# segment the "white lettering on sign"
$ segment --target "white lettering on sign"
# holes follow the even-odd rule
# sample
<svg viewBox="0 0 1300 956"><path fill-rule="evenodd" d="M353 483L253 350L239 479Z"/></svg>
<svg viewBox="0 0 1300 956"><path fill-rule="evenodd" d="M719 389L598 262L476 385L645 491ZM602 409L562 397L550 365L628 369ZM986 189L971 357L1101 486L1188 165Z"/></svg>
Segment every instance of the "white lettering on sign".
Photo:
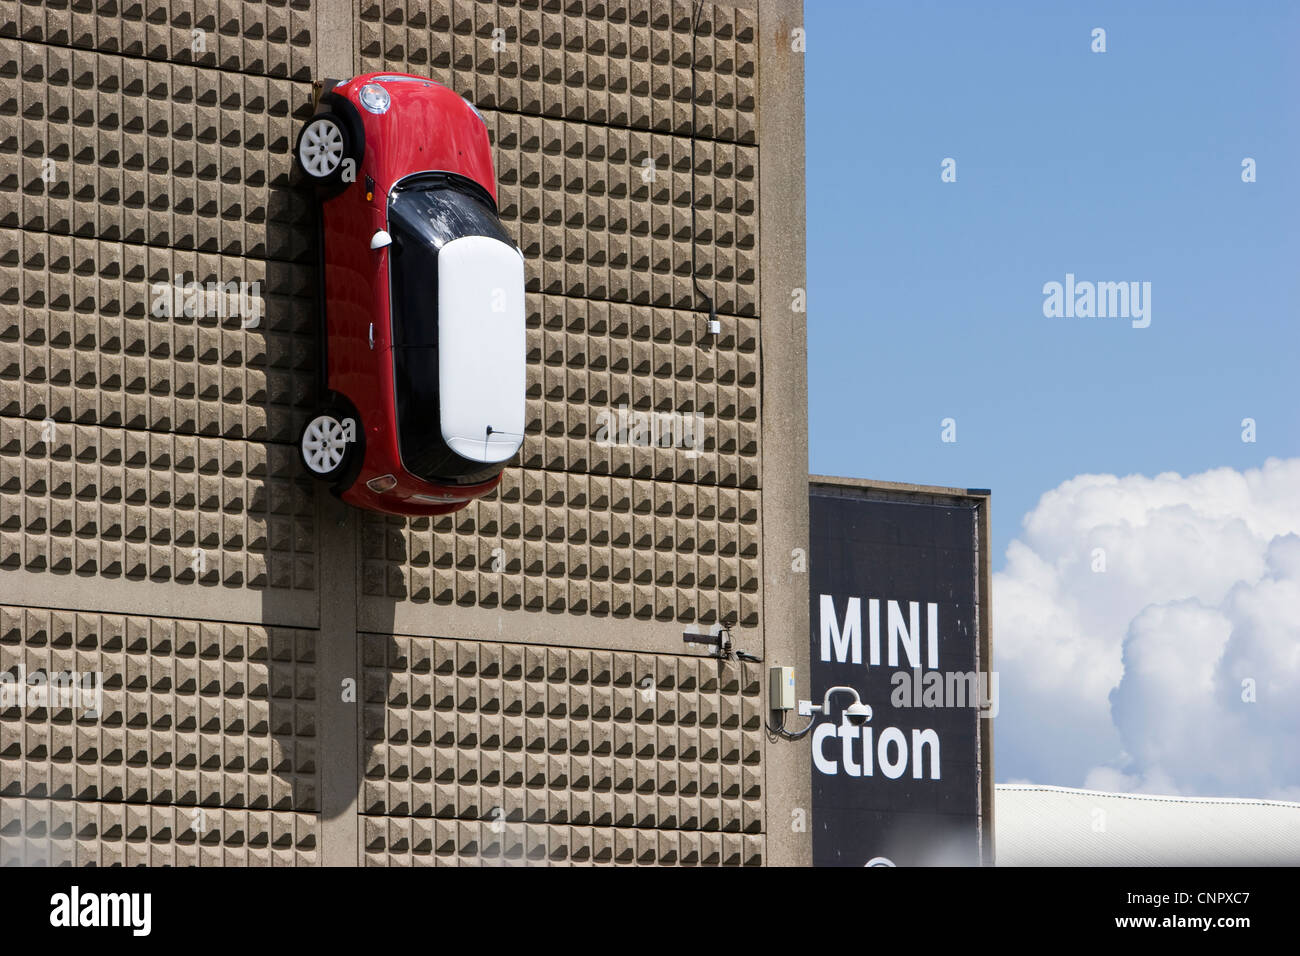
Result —
<svg viewBox="0 0 1300 956"><path fill-rule="evenodd" d="M996 674L990 686L983 671L945 675L940 670L939 648L940 616L938 602L853 596L837 600L833 594L818 595L820 662L877 666L884 660L890 668L900 668L891 681L895 691L889 699L894 708L935 707L977 708L981 717L996 717ZM818 773L858 778L882 776L893 781L910 773L912 779L940 780L940 734L933 728L909 730L891 726L873 728L868 723L835 722L831 713L813 732L813 760ZM954 607L950 621L961 621L960 610ZM852 685L851 678L832 682ZM942 693L952 683L954 694Z"/></svg>
<svg viewBox="0 0 1300 956"><path fill-rule="evenodd" d="M902 728L886 727L873 742L873 728L869 726L856 727L846 720L837 727L829 721L821 723L814 732L812 746L814 764L820 773L830 776L838 775L841 769L848 777L873 777L878 766L882 775L890 779L898 779L906 772L910 763L912 779L941 780L940 745L938 734L934 729L912 730L910 741Z"/></svg>
<svg viewBox="0 0 1300 956"><path fill-rule="evenodd" d="M920 602L886 600L888 643L887 655L889 667L899 667L899 647L903 650L909 668L939 668L938 636L939 632L938 603L927 602L925 634L926 662L922 664L921 649ZM832 595L822 594L820 598L820 648L822 662L862 664L862 603L860 597L849 597L842 620L838 617ZM869 664L875 666L880 664L881 614L881 599L869 598L868 603Z"/></svg>

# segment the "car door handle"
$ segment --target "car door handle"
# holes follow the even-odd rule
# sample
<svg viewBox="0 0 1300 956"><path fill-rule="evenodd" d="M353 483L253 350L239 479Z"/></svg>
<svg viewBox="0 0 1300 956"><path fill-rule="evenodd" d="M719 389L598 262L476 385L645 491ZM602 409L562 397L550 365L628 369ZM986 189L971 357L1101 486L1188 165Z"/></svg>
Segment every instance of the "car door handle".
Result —
<svg viewBox="0 0 1300 956"><path fill-rule="evenodd" d="M374 324L372 321L369 326L368 340L369 344L369 347L372 351L374 348Z"/></svg>

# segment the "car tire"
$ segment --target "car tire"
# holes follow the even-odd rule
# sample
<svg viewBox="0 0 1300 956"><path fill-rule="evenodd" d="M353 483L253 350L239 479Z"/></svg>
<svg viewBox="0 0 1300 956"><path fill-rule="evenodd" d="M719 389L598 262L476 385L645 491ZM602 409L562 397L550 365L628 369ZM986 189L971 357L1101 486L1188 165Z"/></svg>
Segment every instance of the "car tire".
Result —
<svg viewBox="0 0 1300 956"><path fill-rule="evenodd" d="M323 481L333 482L347 472L358 451L360 425L355 416L336 410L323 410L307 421L300 434L298 444L301 460L309 475Z"/></svg>
<svg viewBox="0 0 1300 956"><path fill-rule="evenodd" d="M295 150L295 156L300 167L310 182L323 186L332 186L341 182L345 166L350 160L353 164L352 172L355 177L359 161L351 125L332 112L326 111L315 115L305 123L300 131Z"/></svg>

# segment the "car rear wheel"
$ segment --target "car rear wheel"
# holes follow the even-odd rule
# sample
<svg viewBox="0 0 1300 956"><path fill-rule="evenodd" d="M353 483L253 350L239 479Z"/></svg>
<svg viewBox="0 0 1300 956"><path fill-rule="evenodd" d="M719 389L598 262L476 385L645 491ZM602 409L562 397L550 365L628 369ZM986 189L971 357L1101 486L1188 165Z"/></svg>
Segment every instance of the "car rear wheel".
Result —
<svg viewBox="0 0 1300 956"><path fill-rule="evenodd" d="M304 125L299 135L296 153L299 164L310 180L319 184L333 183L337 180L346 160L357 161L352 151L351 134L347 128L333 113L325 112L316 115Z"/></svg>
<svg viewBox="0 0 1300 956"><path fill-rule="evenodd" d="M357 421L350 416L329 411L320 413L306 423L299 440L299 450L304 465L310 474L323 480L331 480L343 474L356 451L357 441Z"/></svg>

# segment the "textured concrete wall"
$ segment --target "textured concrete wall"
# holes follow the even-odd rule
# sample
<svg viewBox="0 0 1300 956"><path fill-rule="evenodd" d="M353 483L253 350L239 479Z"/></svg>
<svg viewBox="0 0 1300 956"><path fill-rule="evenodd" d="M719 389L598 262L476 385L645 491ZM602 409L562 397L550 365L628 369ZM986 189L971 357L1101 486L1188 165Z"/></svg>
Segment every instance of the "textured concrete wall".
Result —
<svg viewBox="0 0 1300 956"><path fill-rule="evenodd" d="M703 3L691 106L692 4L593 0L320 0L95 4L0 3L0 672L102 671L104 708L96 719L60 706L0 708L0 862L361 864L510 862L799 863L805 839L786 822L806 793L806 753L764 739L765 672L685 654L680 631L735 617L740 648L806 665L806 579L788 570L791 549L806 545L806 404L803 317L790 311L791 289L802 285L802 68L789 45L797 4ZM293 441L314 404L317 325L314 204L290 161L298 126L312 110L311 80L372 70L413 71L447 84L480 106L493 138L502 216L528 261L527 440L496 494L446 518L398 520L346 509L302 475ZM260 318L155 316L152 286L180 276L201 282L261 282ZM596 441L602 414L620 407L703 418L702 449L623 447ZM700 285L714 300L724 331L710 337L692 283L692 253ZM691 244L691 181L695 181L697 243ZM766 822L779 793L778 834Z"/></svg>

